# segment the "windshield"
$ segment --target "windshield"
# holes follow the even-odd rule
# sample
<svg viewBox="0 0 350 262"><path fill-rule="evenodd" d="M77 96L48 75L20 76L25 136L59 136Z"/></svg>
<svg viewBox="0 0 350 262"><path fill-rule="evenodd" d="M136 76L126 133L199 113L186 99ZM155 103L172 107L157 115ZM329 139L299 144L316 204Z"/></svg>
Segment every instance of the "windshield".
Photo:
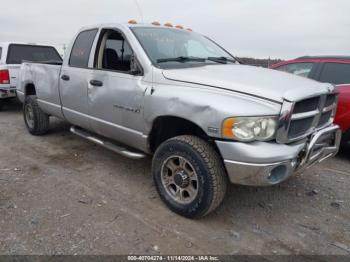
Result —
<svg viewBox="0 0 350 262"><path fill-rule="evenodd" d="M199 34L183 30L168 28L135 27L130 29L132 30L140 42L153 64L161 68L177 68L193 66L197 66L211 64L216 64L237 63L235 59L227 52L212 41L205 37Z"/></svg>
<svg viewBox="0 0 350 262"><path fill-rule="evenodd" d="M23 45L15 44L11 44L9 48L7 59L7 64L20 64L24 61L38 62L57 61L62 61L62 59L59 55L55 48L48 46Z"/></svg>

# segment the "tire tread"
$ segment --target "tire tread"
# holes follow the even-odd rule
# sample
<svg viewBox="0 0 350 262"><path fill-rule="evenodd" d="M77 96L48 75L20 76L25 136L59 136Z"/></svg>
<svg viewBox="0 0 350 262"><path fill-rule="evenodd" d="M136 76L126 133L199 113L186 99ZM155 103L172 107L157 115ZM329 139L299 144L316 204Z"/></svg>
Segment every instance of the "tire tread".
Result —
<svg viewBox="0 0 350 262"><path fill-rule="evenodd" d="M219 207L223 200L225 196L227 188L227 175L222 160L217 151L213 147L213 146L206 141L198 137L189 135L184 135L169 139L165 143L180 143L188 145L192 147L201 157L204 161L209 171L208 173L211 179L211 185L213 196L209 206L201 213L195 217L203 217L207 215Z"/></svg>
<svg viewBox="0 0 350 262"><path fill-rule="evenodd" d="M46 113L41 110L37 102L36 97L37 96L27 96L24 104L24 108L26 104L30 103L33 109L35 121L33 130L31 129L27 126L30 133L37 136L46 134L48 132L49 128L49 117ZM23 110L24 116L25 118L25 110Z"/></svg>

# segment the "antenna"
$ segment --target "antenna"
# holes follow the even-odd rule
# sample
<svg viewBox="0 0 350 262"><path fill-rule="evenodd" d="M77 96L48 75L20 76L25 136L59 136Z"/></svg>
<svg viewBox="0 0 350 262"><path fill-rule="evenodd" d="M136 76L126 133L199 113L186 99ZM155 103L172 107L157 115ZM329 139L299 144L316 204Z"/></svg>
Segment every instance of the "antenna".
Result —
<svg viewBox="0 0 350 262"><path fill-rule="evenodd" d="M138 2L138 0L134 0L136 5L139 12L140 18L141 16L141 22L144 23L144 20L142 10Z"/></svg>

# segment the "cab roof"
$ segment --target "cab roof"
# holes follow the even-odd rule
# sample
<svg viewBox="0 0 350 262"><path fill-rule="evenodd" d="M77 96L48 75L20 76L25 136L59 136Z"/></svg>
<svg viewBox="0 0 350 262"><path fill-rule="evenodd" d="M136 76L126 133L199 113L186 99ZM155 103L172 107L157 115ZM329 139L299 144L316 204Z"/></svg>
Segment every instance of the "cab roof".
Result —
<svg viewBox="0 0 350 262"><path fill-rule="evenodd" d="M325 55L327 56L304 56L297 58L296 57L296 61L298 59L321 59L319 60L326 59L331 59L338 60L336 59L343 60L350 60L350 56L341 56L337 55L339 56Z"/></svg>
<svg viewBox="0 0 350 262"><path fill-rule="evenodd" d="M6 47L12 44L18 45L22 45L39 46L44 46L53 47L53 45L43 44L39 43L35 43L15 41L3 41L5 42L0 42L0 46L2 47Z"/></svg>
<svg viewBox="0 0 350 262"><path fill-rule="evenodd" d="M173 25L173 27L166 26L161 24L162 25L154 25L151 23L139 23L135 24L127 23L106 23L102 24L99 24L87 26L80 29L80 31L106 27L115 27L134 28L141 27L146 28L144 27L151 28L159 28L172 29L183 30L187 31L185 27L184 26L184 29L175 28L176 24Z"/></svg>

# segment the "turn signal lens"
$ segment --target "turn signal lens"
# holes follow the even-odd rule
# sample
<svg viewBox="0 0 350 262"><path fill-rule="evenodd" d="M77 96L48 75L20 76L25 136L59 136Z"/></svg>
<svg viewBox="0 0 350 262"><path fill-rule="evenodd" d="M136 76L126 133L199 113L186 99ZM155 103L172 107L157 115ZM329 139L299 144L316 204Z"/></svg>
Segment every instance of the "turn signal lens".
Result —
<svg viewBox="0 0 350 262"><path fill-rule="evenodd" d="M137 21L133 19L131 20L129 20L128 23L131 24L137 24Z"/></svg>
<svg viewBox="0 0 350 262"><path fill-rule="evenodd" d="M224 121L222 129L222 133L223 137L227 138L231 138L231 140L234 136L233 131L233 127L235 122L234 118L229 118Z"/></svg>

